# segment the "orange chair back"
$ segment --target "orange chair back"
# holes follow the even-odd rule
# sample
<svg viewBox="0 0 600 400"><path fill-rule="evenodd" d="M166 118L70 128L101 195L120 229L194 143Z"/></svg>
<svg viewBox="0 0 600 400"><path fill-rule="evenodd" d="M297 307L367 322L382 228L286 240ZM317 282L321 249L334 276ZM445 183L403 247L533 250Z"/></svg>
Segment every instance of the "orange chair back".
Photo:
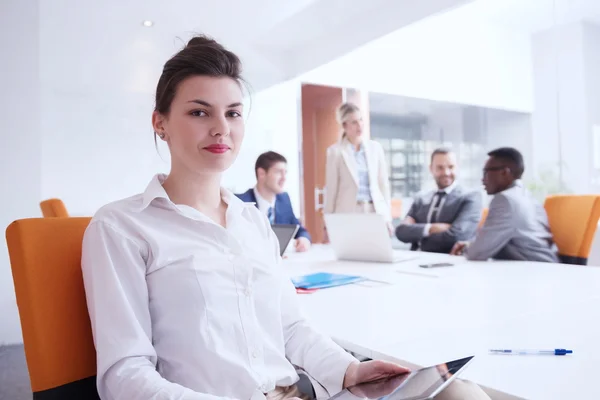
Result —
<svg viewBox="0 0 600 400"><path fill-rule="evenodd" d="M548 216L550 228L555 242L557 246L561 262L571 264L586 265L600 216L600 196L590 195L557 195L547 197L544 207Z"/></svg>
<svg viewBox="0 0 600 400"><path fill-rule="evenodd" d="M393 219L397 219L402 217L402 199L398 198L392 198L391 201L391 215Z"/></svg>
<svg viewBox="0 0 600 400"><path fill-rule="evenodd" d="M81 269L81 254L83 234L91 218L34 218L15 221L5 230L24 342L24 347L34 399L82 398L98 399L95 380L96 368L95 350L86 302Z"/></svg>
<svg viewBox="0 0 600 400"><path fill-rule="evenodd" d="M67 210L62 200L54 198L52 199L48 199L40 202L40 206L43 216L47 218L50 217L69 217Z"/></svg>
<svg viewBox="0 0 600 400"><path fill-rule="evenodd" d="M481 228L485 222L486 219L488 215L489 209L487 208L483 208L482 213L482 214L478 227Z"/></svg>

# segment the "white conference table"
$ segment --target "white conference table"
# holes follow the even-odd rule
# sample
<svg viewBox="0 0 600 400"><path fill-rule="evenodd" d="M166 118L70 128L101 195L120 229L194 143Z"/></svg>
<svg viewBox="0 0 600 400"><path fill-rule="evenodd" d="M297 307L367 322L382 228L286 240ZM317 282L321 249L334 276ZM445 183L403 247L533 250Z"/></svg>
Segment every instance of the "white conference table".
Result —
<svg viewBox="0 0 600 400"><path fill-rule="evenodd" d="M600 364L600 268L525 262L467 262L462 257L418 252L418 259L395 264L389 264L337 261L330 247L316 245L307 253L288 253L284 265L290 276L323 271L362 275L373 281L327 289L299 296L306 315L321 329L347 350L372 358L396 360L412 366L426 366L470 355L476 355L474 363L461 375L493 391L511 395L502 398L555 399L600 398L600 386L595 381L595 366ZM567 356L516 356L488 355L491 348L525 349L544 349L565 348L574 350L574 354ZM423 269L418 264L450 260L454 267Z"/></svg>

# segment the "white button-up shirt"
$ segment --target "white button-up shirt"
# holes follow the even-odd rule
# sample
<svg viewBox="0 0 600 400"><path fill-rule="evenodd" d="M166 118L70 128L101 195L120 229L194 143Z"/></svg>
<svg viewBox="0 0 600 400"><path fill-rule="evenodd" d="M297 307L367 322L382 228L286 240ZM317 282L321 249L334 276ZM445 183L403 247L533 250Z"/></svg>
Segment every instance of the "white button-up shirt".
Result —
<svg viewBox="0 0 600 400"><path fill-rule="evenodd" d="M158 174L143 193L105 206L97 212L86 231L83 243L82 266L87 301L97 353L97 378L99 394L103 400L122 399L145 399L212 400L218 397L241 399L261 399L277 386L290 386L299 379L293 364L304 369L333 395L341 390L345 372L350 363L356 360L326 337L316 332L301 314L292 282L282 271L277 240L267 220L254 205L245 203L223 188L221 197L228 204L225 229L191 207L171 203L161 184L165 177Z"/></svg>
<svg viewBox="0 0 600 400"><path fill-rule="evenodd" d="M439 192L445 192L447 195L451 193L457 185L456 179L452 184L447 187L443 189L438 189L433 192L433 196L430 205L427 216L427 221L424 230L423 236L425 237L429 236L429 231L431 227L431 220L434 209L434 205L437 203ZM445 196L440 202L437 208L438 217L444 204L446 200Z"/></svg>
<svg viewBox="0 0 600 400"><path fill-rule="evenodd" d="M368 164L365 147L364 143L361 143L357 151L355 144L354 145L348 141L348 146L355 158L357 168L358 182L357 201L369 202L372 201L372 197L370 189L370 184Z"/></svg>
<svg viewBox="0 0 600 400"><path fill-rule="evenodd" d="M257 188L254 188L253 190L255 197L257 201L256 205L261 212L267 217L269 208L272 208L273 214L275 211L275 207L276 199L275 199L271 202L268 201L261 196Z"/></svg>

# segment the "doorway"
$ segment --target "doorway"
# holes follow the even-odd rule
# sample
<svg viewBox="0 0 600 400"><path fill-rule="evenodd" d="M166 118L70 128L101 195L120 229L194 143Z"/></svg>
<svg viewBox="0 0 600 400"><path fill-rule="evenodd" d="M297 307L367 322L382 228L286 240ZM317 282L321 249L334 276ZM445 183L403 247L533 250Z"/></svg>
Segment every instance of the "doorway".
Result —
<svg viewBox="0 0 600 400"><path fill-rule="evenodd" d="M341 128L336 119L336 109L345 101L350 101L358 105L361 109L364 122L366 137L369 137L369 115L368 94L357 90L329 86L309 84L303 84L301 88L302 145L303 187L304 222L313 239L313 243L323 243L324 237L324 229L323 208L325 192L325 176L326 154L327 148L337 142L341 136Z"/></svg>

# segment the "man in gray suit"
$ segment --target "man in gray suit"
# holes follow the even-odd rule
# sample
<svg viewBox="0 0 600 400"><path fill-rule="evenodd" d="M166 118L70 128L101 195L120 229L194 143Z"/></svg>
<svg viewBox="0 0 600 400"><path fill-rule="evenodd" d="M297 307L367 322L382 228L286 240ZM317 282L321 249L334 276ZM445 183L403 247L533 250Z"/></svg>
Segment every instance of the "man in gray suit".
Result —
<svg viewBox="0 0 600 400"><path fill-rule="evenodd" d="M403 222L396 229L396 236L400 241L412 244L411 250L419 249L430 252L449 253L457 241L470 239L474 235L482 214L482 201L480 193L467 190L457 184L456 179L457 166L455 154L447 149L437 149L432 153L430 167L430 171L436 182L438 189L416 198Z"/></svg>
<svg viewBox="0 0 600 400"><path fill-rule="evenodd" d="M523 158L519 151L513 148L500 148L488 153L489 157L483 171L483 183L488 194L494 195L489 207L489 211L486 221L472 242L458 242L453 249L452 254L465 254L468 260L486 260L490 258L512 260L519 260L549 262L558 262L557 255L549 228L548 220L543 206L536 201L522 185L521 178L524 171L524 165Z"/></svg>

